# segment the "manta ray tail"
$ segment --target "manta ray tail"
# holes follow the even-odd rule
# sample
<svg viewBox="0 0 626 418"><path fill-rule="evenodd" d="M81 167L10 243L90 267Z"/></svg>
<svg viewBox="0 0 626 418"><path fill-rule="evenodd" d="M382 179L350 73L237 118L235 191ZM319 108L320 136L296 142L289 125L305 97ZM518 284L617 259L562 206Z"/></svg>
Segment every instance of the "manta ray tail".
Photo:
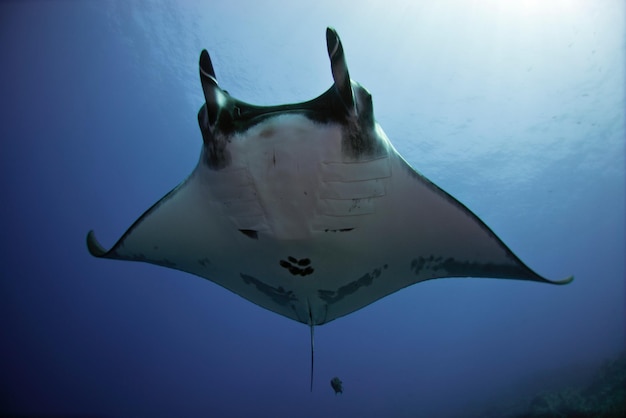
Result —
<svg viewBox="0 0 626 418"><path fill-rule="evenodd" d="M314 325L310 303L307 298L307 301L309 312L310 338L311 363L310 370L310 391L312 392L313 387L314 365Z"/></svg>
<svg viewBox="0 0 626 418"><path fill-rule="evenodd" d="M313 385L314 363L314 327L312 323L311 323L310 327L311 355L311 361L310 382L310 390L312 393Z"/></svg>

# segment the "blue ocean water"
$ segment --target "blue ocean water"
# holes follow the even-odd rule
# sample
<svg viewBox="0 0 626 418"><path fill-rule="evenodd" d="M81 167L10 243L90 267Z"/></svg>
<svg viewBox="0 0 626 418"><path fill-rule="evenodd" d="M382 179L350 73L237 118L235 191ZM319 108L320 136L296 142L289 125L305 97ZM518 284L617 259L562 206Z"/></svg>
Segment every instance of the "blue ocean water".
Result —
<svg viewBox="0 0 626 418"><path fill-rule="evenodd" d="M577 384L601 363L624 350L625 338L625 163L625 6L620 0L379 2L321 1L188 1L177 2L73 1L10 1L0 3L0 116L2 203L0 306L0 414L127 417L334 417L453 417L502 416L507 407L545 389ZM195 116L203 101L196 65L201 48L209 49L221 85L239 99L262 105L305 101L325 91L332 83L324 35L325 27L334 26L342 37L351 76L372 92L377 119L406 161L472 209L533 269L550 278L577 277L568 287L489 279L446 279L417 284L316 330L315 388L309 393L309 329L248 302L210 282L191 275L146 264L98 260L87 254L85 232L95 228L103 245L110 246L142 212L188 175L197 162L202 140ZM329 383L334 375L344 382L344 394L336 396Z"/></svg>

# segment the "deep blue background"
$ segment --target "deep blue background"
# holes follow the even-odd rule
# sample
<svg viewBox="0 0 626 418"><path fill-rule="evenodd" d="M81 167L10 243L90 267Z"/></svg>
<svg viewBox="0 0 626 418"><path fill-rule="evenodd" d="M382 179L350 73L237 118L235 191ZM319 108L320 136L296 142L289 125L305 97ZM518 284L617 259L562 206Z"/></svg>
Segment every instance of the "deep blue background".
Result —
<svg viewBox="0 0 626 418"><path fill-rule="evenodd" d="M115 417L254 416L272 417L387 416L472 417L553 384L573 384L591 368L624 349L624 117L625 7L621 0L582 1L371 1L358 7L351 1L259 2L28 1L0 2L0 165L1 179L0 382L2 414L90 414ZM409 163L471 208L533 269L555 280L574 274L575 282L564 287L505 280L469 279L434 280L408 288L344 318L316 329L316 389L309 393L309 328L266 311L201 278L150 265L94 259L86 251L85 234L92 227L105 247L111 245L142 212L185 177L196 164L202 141L195 115L203 100L196 67L201 48L210 50L220 84L237 98L262 105L309 100L324 91L332 82L323 34L329 24L341 34L352 77L371 91L378 120ZM328 381L337 374L344 382L345 394L335 397Z"/></svg>

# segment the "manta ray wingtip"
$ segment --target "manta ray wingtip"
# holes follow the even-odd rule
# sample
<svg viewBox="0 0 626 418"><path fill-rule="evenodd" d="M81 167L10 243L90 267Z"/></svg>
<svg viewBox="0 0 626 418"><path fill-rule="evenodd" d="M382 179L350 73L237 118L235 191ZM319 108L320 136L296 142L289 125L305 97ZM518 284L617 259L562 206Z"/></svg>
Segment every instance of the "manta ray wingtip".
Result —
<svg viewBox="0 0 626 418"><path fill-rule="evenodd" d="M106 255L107 251L101 245L96 238L93 230L90 230L87 235L87 247L91 255L97 257L102 257Z"/></svg>
<svg viewBox="0 0 626 418"><path fill-rule="evenodd" d="M573 275L568 277L567 278L555 281L552 281L553 284L561 285L568 284L574 280L574 276Z"/></svg>

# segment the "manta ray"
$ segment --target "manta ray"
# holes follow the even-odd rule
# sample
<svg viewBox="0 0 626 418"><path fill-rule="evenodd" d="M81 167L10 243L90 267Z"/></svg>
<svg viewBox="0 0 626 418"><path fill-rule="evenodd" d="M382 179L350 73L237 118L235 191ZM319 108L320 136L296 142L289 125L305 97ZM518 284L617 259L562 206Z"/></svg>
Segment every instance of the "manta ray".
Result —
<svg viewBox="0 0 626 418"><path fill-rule="evenodd" d="M573 277L558 281L546 279L527 267L473 212L410 166L400 155L375 120L371 93L350 78L342 44L335 29L327 28L326 39L334 83L325 93L307 102L261 107L237 100L219 86L209 54L203 49L199 61L200 79L205 101L197 114L203 141L199 162L188 177L140 216L108 251L102 247L91 230L87 236L87 248L94 257L145 262L187 272L209 280L266 309L311 327L311 389L313 384L313 328L349 314L410 285L432 279L451 277L473 277L515 279L556 284L570 283Z"/></svg>

